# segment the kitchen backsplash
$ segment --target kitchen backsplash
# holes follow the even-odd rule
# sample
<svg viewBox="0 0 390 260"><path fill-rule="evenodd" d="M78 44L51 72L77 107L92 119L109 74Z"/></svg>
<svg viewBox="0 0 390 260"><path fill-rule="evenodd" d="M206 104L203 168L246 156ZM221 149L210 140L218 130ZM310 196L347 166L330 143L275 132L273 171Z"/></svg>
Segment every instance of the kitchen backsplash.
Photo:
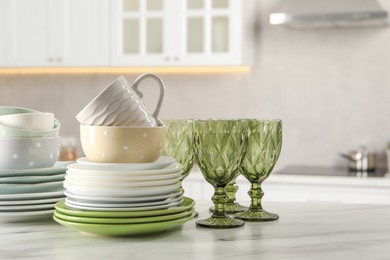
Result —
<svg viewBox="0 0 390 260"><path fill-rule="evenodd" d="M265 0L257 5L258 20L254 28L258 28L256 39L255 62L252 72L248 74L183 75L161 74L167 89L160 118L208 118L212 117L227 118L279 118L283 120L284 138L282 152L276 168L292 164L309 165L348 165L339 153L355 149L362 144L379 154L380 164L386 165L385 153L390 136L390 52L388 46L390 39L390 27L348 29L296 30L268 25L268 15L281 1ZM29 107L44 111L54 112L62 124L61 136L79 136L79 125L75 118L80 109L85 105L119 75L111 74L89 75L0 75L0 105L11 105ZM148 98L145 104L154 104L153 95L154 86L150 86L146 82L141 88ZM124 75L129 81L133 81L138 75ZM390 3L383 3L384 7L390 11ZM155 109L150 105L150 110Z"/></svg>

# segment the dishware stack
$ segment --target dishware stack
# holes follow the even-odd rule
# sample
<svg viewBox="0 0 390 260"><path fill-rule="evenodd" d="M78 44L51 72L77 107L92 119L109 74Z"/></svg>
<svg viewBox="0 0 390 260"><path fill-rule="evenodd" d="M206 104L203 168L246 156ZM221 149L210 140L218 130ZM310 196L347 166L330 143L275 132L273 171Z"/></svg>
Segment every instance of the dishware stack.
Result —
<svg viewBox="0 0 390 260"><path fill-rule="evenodd" d="M160 156L165 143L168 128L157 118L164 93L164 86L160 78L153 74L143 74L131 86L124 77L119 77L85 107L80 112L76 117L80 124L80 138L85 157L79 158L76 163L68 165L64 185L66 197L55 205L54 220L63 225L77 230L84 233L113 236L135 235L161 231L179 226L192 218L194 209L194 200L182 196L181 185L182 164L177 163L172 157ZM137 88L142 79L152 78L157 81L160 87L160 97L154 113L150 115L141 100L142 94Z"/></svg>
<svg viewBox="0 0 390 260"><path fill-rule="evenodd" d="M53 113L46 113L26 108L19 107L1 106L0 109L0 221L7 222L21 221L48 218L53 214L54 204L64 196L62 184L65 174L67 162L56 162L59 156L60 146L60 140L59 131L61 126L59 121L55 118Z"/></svg>

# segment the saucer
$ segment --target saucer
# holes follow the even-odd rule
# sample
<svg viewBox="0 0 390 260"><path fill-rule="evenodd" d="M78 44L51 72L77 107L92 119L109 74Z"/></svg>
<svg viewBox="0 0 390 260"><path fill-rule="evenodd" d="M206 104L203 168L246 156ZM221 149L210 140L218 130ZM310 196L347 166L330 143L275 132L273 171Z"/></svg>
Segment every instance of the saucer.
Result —
<svg viewBox="0 0 390 260"><path fill-rule="evenodd" d="M5 200L7 201L0 200L0 208L3 206L25 205L31 205L42 204L53 203L53 205L61 199L64 198L64 195L63 192L61 197L51 198L39 199L21 200Z"/></svg>
<svg viewBox="0 0 390 260"><path fill-rule="evenodd" d="M63 189L58 191L46 192L33 193L13 194L0 194L0 200L4 202L5 201L9 201L32 200L42 199L57 198L62 198L64 197L64 193Z"/></svg>
<svg viewBox="0 0 390 260"><path fill-rule="evenodd" d="M145 170L152 170L165 168L174 163L176 161L170 157L162 156L154 162L148 163L102 163L94 162L90 161L87 157L78 158L76 162L86 168L83 169L97 170L110 171L112 170L117 171L126 170L124 171Z"/></svg>
<svg viewBox="0 0 390 260"><path fill-rule="evenodd" d="M54 209L54 203L48 203L50 204L45 204L27 205L14 205L4 206L0 206L0 211L1 213L6 212L19 212L36 211L45 210Z"/></svg>
<svg viewBox="0 0 390 260"><path fill-rule="evenodd" d="M72 216L85 217L91 217L98 218L96 217L111 218L120 218L143 217L158 216L174 214L190 210L194 207L195 203L193 199L183 196L183 202L173 207L166 209L153 210L137 211L101 211L87 210L77 209L71 208L65 205L65 199L58 201L55 205L55 209L60 213Z"/></svg>
<svg viewBox="0 0 390 260"><path fill-rule="evenodd" d="M67 171L67 175L71 178L77 179L81 181L83 180L88 181L133 181L135 182L140 181L144 181L165 180L172 179L181 178L181 170L175 172L163 174L150 175L146 175L124 176L118 176L109 174L109 172L108 171L106 175L100 175L102 174L97 175L85 174L80 174L76 172L71 171Z"/></svg>
<svg viewBox="0 0 390 260"><path fill-rule="evenodd" d="M177 189L181 187L181 182L172 185L162 186L149 187L135 188L128 188L130 189L122 188L121 189L115 188L106 188L88 187L70 184L65 180L63 185L66 189L75 194L83 195L88 196L96 196L119 197L138 197L158 195L168 194L173 192Z"/></svg>
<svg viewBox="0 0 390 260"><path fill-rule="evenodd" d="M0 194L14 194L33 193L37 193L46 192L57 191L63 189L63 183L62 181L58 181L56 182L49 182L33 184L0 184Z"/></svg>
<svg viewBox="0 0 390 260"><path fill-rule="evenodd" d="M176 197L182 195L182 193L180 190L176 190L170 193L159 195L151 196L135 197L129 196L131 197L102 197L98 195L99 196L87 196L76 194L73 193L67 190L64 192L67 197L81 201L91 201L99 203L121 203L126 202L124 203L129 203L134 202L132 203L148 202L163 201L170 198Z"/></svg>
<svg viewBox="0 0 390 260"><path fill-rule="evenodd" d="M55 210L52 209L48 210L29 211L23 212L0 212L0 221L5 222L20 222L33 221L50 219L52 216L54 211Z"/></svg>
<svg viewBox="0 0 390 260"><path fill-rule="evenodd" d="M193 215L173 220L164 221L148 223L132 224L99 224L81 223L62 220L55 216L52 218L57 222L65 226L79 231L83 233L99 235L106 236L125 236L146 234L159 232L171 229L178 227L182 225L193 218Z"/></svg>
<svg viewBox="0 0 390 260"><path fill-rule="evenodd" d="M0 177L5 177L24 176L37 176L50 175L62 173L66 173L65 172L67 168L67 165L73 163L73 161L59 161L55 163L53 167L39 168L28 169L22 170L1 170L0 173Z"/></svg>
<svg viewBox="0 0 390 260"><path fill-rule="evenodd" d="M99 181L81 180L72 176L73 175L67 175L65 179L64 183L68 184L77 185L84 187L98 188L117 189L133 188L154 187L159 187L171 185L175 184L179 182L181 178L178 175L178 178L165 180L161 180L139 181L122 181L124 180L116 181Z"/></svg>
<svg viewBox="0 0 390 260"><path fill-rule="evenodd" d="M88 175L119 176L136 176L155 175L171 173L181 171L182 167L179 163L174 163L165 168L152 170L116 170L112 169L108 170L109 169L103 170L102 169L96 170L92 170L87 167L84 165L78 163L74 163L67 166L68 169L67 172Z"/></svg>
<svg viewBox="0 0 390 260"><path fill-rule="evenodd" d="M80 223L99 224L130 224L149 223L165 221L178 219L187 217L193 215L194 209L190 209L190 210L174 214L158 216L144 217L119 218L108 218L96 217L98 218L90 217L80 217L68 215L62 213L56 210L54 212L54 216L62 220L67 221Z"/></svg>
<svg viewBox="0 0 390 260"><path fill-rule="evenodd" d="M78 209L86 210L105 211L124 211L128 212L135 211L143 211L152 210L167 209L176 206L184 201L181 197L179 200L159 205L149 206L127 207L126 206L116 207L110 205L110 207L107 207L107 205L103 206L96 206L95 204L91 203L83 203L72 201L67 198L65 200L65 205L71 208Z"/></svg>
<svg viewBox="0 0 390 260"><path fill-rule="evenodd" d="M34 184L47 182L62 181L64 180L65 174L66 173L61 173L59 174L43 176L23 176L5 177L1 177L0 180L0 184Z"/></svg>

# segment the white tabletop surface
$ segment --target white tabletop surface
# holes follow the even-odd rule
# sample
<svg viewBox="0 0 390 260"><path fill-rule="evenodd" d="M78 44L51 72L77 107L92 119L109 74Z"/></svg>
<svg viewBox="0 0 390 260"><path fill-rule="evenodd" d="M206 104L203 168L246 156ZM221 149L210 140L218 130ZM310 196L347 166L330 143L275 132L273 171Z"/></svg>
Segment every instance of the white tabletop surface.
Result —
<svg viewBox="0 0 390 260"><path fill-rule="evenodd" d="M30 223L8 224L0 222L0 259L187 259L290 259L390 259L390 205L349 204L330 202L265 202L264 207L270 211L280 215L280 219L272 222L252 223L247 222L243 227L232 229L219 230L196 227L195 223L196 219L189 221L180 228L157 234L126 238L94 237L83 236L78 232L60 225L53 221ZM204 218L209 216L208 208L212 203L208 201L198 201L195 208L200 214L198 218Z"/></svg>

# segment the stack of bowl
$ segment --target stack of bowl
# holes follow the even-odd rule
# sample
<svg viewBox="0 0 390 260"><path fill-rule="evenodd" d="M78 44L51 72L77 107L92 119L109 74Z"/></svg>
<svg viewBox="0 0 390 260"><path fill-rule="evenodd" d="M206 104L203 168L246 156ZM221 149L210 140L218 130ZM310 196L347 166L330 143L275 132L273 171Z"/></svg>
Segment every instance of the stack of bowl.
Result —
<svg viewBox="0 0 390 260"><path fill-rule="evenodd" d="M56 202L64 197L62 183L64 179L66 168L66 163L56 162L59 156L60 146L60 138L59 134L60 126L60 122L54 117L53 113L45 113L26 108L18 107L0 106L0 220L5 222L31 220L51 216Z"/></svg>
<svg viewBox="0 0 390 260"><path fill-rule="evenodd" d="M69 165L64 183L66 198L58 202L55 206L54 219L59 223L85 233L115 236L132 235L156 232L179 226L193 217L194 203L192 199L182 196L181 189L181 180L182 166L172 158L161 156L161 151L164 146L168 127L161 125L157 117L158 112L150 116L134 89L137 83L130 87L121 76L93 100L76 116L80 123L80 138L85 157L79 158L76 163ZM157 77L142 75L141 79L149 77ZM118 115L119 111L130 111Z"/></svg>

